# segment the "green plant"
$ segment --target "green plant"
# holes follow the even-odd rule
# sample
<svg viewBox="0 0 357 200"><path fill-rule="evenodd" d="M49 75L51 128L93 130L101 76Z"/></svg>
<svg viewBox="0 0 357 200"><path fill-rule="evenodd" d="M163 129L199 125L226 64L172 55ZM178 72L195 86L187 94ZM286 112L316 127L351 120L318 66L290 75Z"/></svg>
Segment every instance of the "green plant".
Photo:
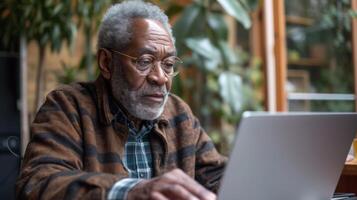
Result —
<svg viewBox="0 0 357 200"><path fill-rule="evenodd" d="M74 4L74 9L76 14L78 18L78 26L83 27L84 33L85 42L84 44L85 54L84 54L86 70L87 70L87 75L89 80L93 80L96 76L95 75L95 71L93 65L94 56L93 51L93 37L94 33L98 30L99 24L103 14L104 9L108 7L114 0L102 0L98 1L86 0L76 0Z"/></svg>
<svg viewBox="0 0 357 200"><path fill-rule="evenodd" d="M82 75L83 70L84 69L76 66L71 66L62 61L61 64L62 67L60 71L56 72L56 78L59 83L64 84L70 84L76 81L79 81L81 75Z"/></svg>
<svg viewBox="0 0 357 200"><path fill-rule="evenodd" d="M44 85L44 77L45 79L44 70L44 62L46 55L45 49L48 44L53 52L59 52L61 49L63 41L67 42L68 46L71 46L73 43L76 35L77 29L72 19L73 14L71 8L71 0L57 1L52 0L48 1L39 1L33 0L26 10L28 13L29 21L30 25L28 31L31 39L35 40L39 47L39 55L38 62L36 83L35 106L35 111L39 108L42 103L42 99L45 86Z"/></svg>
<svg viewBox="0 0 357 200"><path fill-rule="evenodd" d="M317 79L312 79L317 90L324 93L353 93L354 89L354 78L351 72L353 72L352 55L351 23L352 17L357 14L351 10L351 1L347 0L335 1L329 0L322 3L320 19L314 27L315 42L324 42L328 50L329 60L326 67L322 69ZM338 102L329 101L325 102L313 102L313 110L346 111L353 111L353 104L344 102Z"/></svg>
<svg viewBox="0 0 357 200"><path fill-rule="evenodd" d="M17 49L18 44L13 41L18 41L20 37L21 36L25 36L26 32L26 16L24 15L20 15L18 14L23 12L23 8L19 5L29 4L29 0L21 0L17 1L5 0L0 2L0 23L2 27L0 32L1 44L3 44L10 49Z"/></svg>
<svg viewBox="0 0 357 200"><path fill-rule="evenodd" d="M46 47L49 46L52 51L57 52L61 50L63 42L67 42L68 47L73 44L77 29L72 19L73 14L72 12L70 0L22 0L18 1L14 0L6 0L1 2L0 9L1 22L4 22L4 28L1 32L6 45L14 41L17 41L20 36L25 37L29 41L35 41L39 48L39 53L37 70L35 102L35 112L42 102L42 98L44 89L44 74L45 70L44 62L46 55Z"/></svg>
<svg viewBox="0 0 357 200"><path fill-rule="evenodd" d="M287 3L287 15L293 15L302 16L307 25L290 23L287 27L287 32L289 52L289 61L298 61L302 58L308 58L307 61L312 60L320 61L316 65L312 62L307 62L309 66L302 66L298 64L292 64L288 67L291 69L303 70L309 72L309 88L304 88L306 92L327 93L353 93L354 89L353 67L352 58L352 45L351 24L352 16L357 16L355 12L351 10L351 0L345 0L336 1L332 0L308 0L300 1L297 0ZM318 101L314 100L309 103L311 111L354 111L354 101L334 101L328 100Z"/></svg>
<svg viewBox="0 0 357 200"><path fill-rule="evenodd" d="M249 16L249 12L257 5L258 1L215 0L197 0L182 10L179 18L173 26L173 32L176 39L176 45L179 56L184 60L184 65L183 72L180 77L175 79L174 88L174 92L177 93L190 103L194 113L199 117L203 127L208 131L215 142L221 148L221 152L227 152L227 146L234 130L227 131L222 128L228 123L232 128L239 120L240 113L247 109L255 110L261 108L261 104L260 99L252 98L256 96L255 90L259 89L261 82L261 76L259 73L259 62L250 57L244 52L237 47L231 47L228 43L228 28L224 17L229 14L242 24L245 28L249 28L251 23ZM167 11L176 10L175 15L180 6L175 4L170 6ZM255 82L250 78L255 77Z"/></svg>

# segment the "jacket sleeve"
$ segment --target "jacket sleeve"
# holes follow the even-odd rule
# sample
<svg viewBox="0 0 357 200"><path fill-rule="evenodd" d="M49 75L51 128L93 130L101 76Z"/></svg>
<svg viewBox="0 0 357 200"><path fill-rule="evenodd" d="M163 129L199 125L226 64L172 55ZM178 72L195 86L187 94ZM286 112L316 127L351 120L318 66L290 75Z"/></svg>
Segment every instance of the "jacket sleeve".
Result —
<svg viewBox="0 0 357 200"><path fill-rule="evenodd" d="M77 103L74 98L62 91L54 91L48 95L45 102L37 114L34 121L31 126L31 139L29 144L22 164L22 168L16 184L17 195L17 199L106 199L107 194L113 184L124 177L124 175L93 172L87 172L83 170L83 162L82 157L83 155L81 126L77 107Z"/></svg>
<svg viewBox="0 0 357 200"><path fill-rule="evenodd" d="M199 126L199 138L197 143L196 158L195 179L204 186L208 189L216 193L218 192L219 187L221 179L223 175L226 162L227 158L219 154L216 149L213 143L205 131ZM198 119L195 119L195 124L199 125Z"/></svg>

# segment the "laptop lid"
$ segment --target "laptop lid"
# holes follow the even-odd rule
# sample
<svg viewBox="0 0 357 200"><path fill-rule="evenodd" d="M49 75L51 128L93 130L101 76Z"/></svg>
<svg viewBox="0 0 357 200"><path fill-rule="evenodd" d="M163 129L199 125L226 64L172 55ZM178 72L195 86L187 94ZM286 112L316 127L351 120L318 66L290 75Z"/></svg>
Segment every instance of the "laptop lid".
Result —
<svg viewBox="0 0 357 200"><path fill-rule="evenodd" d="M218 195L218 199L225 200L286 200L326 200L332 197L347 156L350 147L357 130L357 113L263 113L245 112L238 130Z"/></svg>

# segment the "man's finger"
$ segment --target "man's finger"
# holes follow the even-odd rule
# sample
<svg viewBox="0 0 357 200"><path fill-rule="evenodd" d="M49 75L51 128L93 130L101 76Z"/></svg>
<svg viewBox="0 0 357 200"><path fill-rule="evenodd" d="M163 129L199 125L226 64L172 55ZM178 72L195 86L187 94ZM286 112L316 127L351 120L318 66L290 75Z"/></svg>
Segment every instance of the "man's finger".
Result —
<svg viewBox="0 0 357 200"><path fill-rule="evenodd" d="M163 187L159 190L171 199L175 199L190 200L199 200L196 196L187 190L186 188L179 184L168 184Z"/></svg>
<svg viewBox="0 0 357 200"><path fill-rule="evenodd" d="M169 177L173 182L178 183L186 189L197 197L202 200L214 200L216 199L216 195L205 188L189 176L180 170L178 169L174 169L176 170L171 171L172 173L169 172L168 175Z"/></svg>
<svg viewBox="0 0 357 200"><path fill-rule="evenodd" d="M150 200L170 200L164 196L164 195L159 192L155 192L157 191L153 192L152 192L150 196Z"/></svg>

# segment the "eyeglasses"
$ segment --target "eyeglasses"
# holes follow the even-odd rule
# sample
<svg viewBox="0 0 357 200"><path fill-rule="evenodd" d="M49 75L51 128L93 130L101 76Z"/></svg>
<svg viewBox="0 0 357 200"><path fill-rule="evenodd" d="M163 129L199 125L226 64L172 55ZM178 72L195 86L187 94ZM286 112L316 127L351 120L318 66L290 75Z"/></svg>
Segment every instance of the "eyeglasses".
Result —
<svg viewBox="0 0 357 200"><path fill-rule="evenodd" d="M183 63L183 61L179 58L175 56L170 56L162 60L158 60L155 56L148 54L141 55L140 57L134 57L118 51L110 49L107 49L110 51L132 59L135 63L136 70L140 75L145 76L146 76L151 73L152 70L154 70L156 64L160 62L160 66L164 73L167 77L173 77L179 74L177 70L177 65Z"/></svg>

